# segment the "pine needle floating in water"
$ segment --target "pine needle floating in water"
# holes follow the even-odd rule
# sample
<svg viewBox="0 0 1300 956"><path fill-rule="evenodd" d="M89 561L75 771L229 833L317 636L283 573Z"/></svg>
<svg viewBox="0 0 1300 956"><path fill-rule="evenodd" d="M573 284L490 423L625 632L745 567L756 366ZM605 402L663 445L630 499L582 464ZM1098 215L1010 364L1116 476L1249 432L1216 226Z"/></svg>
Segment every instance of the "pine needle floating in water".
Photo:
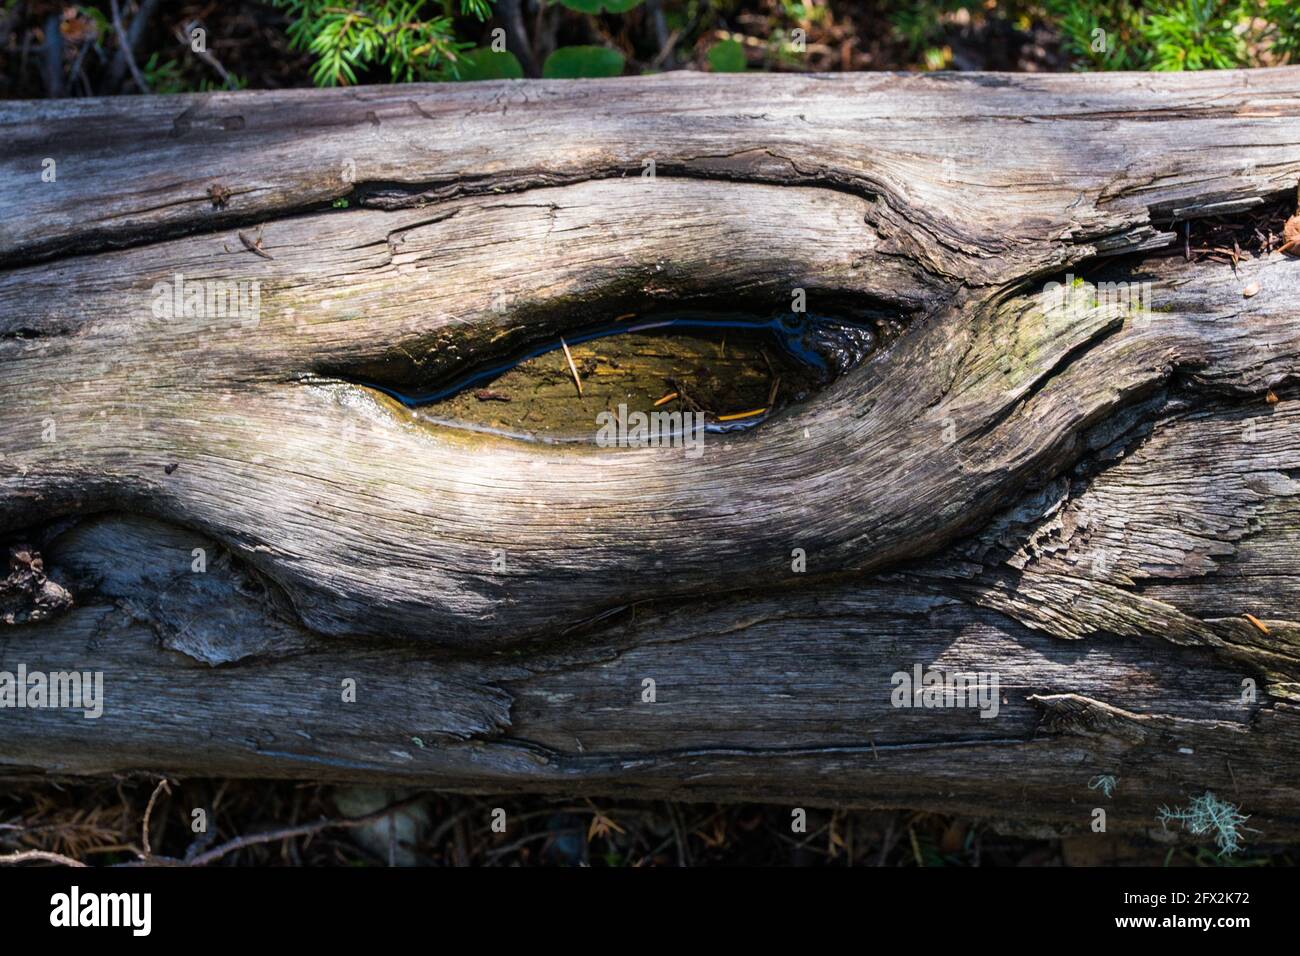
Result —
<svg viewBox="0 0 1300 956"><path fill-rule="evenodd" d="M744 419L760 415L766 412L768 408L764 407L734 414L718 416L718 421L723 422Z"/></svg>
<svg viewBox="0 0 1300 956"><path fill-rule="evenodd" d="M571 353L569 347L561 335L560 341L575 383L577 390L578 396L582 397L583 393L582 384Z"/></svg>

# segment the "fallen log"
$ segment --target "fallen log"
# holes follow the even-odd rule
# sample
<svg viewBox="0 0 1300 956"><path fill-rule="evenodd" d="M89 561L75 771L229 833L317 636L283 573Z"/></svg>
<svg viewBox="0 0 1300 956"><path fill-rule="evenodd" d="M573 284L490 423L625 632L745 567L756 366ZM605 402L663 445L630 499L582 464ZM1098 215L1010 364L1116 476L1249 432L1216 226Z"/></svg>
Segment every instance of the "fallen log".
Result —
<svg viewBox="0 0 1300 956"><path fill-rule="evenodd" d="M936 809L1059 828L1086 828L1105 807L1111 829L1160 829L1155 813L1208 792L1240 806L1267 840L1300 836L1300 640L1293 559L1300 530L1300 263L1279 250L1300 179L1300 69L1177 75L696 76L217 94L0 104L6 190L0 249L0 528L13 550L1 628L0 767L11 778L147 771L402 783L481 792L607 793ZM803 308L873 336L851 366L796 395L780 371L731 356L759 409L722 408L726 388L657 380L644 387L710 423L696 454L501 434L491 426L536 388L542 407L610 411L621 391L599 387L600 353L566 349L553 368L485 392L482 427L432 416L412 397L599 324L683 314L804 315ZM35 674L102 673L102 709L16 705ZM1211 244L1216 228L1244 237L1234 248ZM617 389L639 384L620 355Z"/></svg>

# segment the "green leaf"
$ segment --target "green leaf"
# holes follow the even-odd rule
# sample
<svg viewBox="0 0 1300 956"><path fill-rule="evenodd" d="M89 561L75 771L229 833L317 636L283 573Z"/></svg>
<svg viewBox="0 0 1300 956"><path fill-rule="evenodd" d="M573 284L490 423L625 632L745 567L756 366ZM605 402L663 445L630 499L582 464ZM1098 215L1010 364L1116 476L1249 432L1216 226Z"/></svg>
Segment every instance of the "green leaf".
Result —
<svg viewBox="0 0 1300 956"><path fill-rule="evenodd" d="M549 79L611 77L620 75L624 67L624 57L618 51L598 46L569 46L557 49L547 58L542 71L543 77Z"/></svg>
<svg viewBox="0 0 1300 956"><path fill-rule="evenodd" d="M707 56L711 70L715 72L742 72L746 70L746 59L743 46L739 41L731 39L721 41L709 49Z"/></svg>
<svg viewBox="0 0 1300 956"><path fill-rule="evenodd" d="M496 52L485 46L466 51L461 55L458 65L459 79L463 81L493 80L500 79L519 79L523 77L523 68L513 53L506 51Z"/></svg>

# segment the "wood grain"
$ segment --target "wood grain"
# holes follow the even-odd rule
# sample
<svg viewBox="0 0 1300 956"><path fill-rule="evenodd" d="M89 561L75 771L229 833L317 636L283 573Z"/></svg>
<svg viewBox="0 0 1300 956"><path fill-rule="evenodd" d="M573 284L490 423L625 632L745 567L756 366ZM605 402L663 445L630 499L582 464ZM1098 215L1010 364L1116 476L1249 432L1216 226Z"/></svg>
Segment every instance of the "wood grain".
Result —
<svg viewBox="0 0 1300 956"><path fill-rule="evenodd" d="M1117 775L1111 829L1157 829L1155 810L1209 790L1240 804L1269 840L1297 836L1300 638L1294 553L1300 531L1300 261L1273 256L1227 265L1156 255L1189 218L1247 211L1300 180L1300 69L1184 75L713 77L242 93L0 105L7 193L0 236L0 530L36 548L75 606L45 620L0 629L0 668L103 670L106 713L0 709L0 765L9 776L156 771L406 782L466 790L613 793L941 809L1068 829L1089 826L1095 774ZM846 377L744 436L710 436L698 458L677 449L549 447L432 424L358 381L377 368L407 381L440 376L624 311L674 307L787 308L797 288L813 310L857 309L901 323L902 334ZM999 712L893 707L891 676L916 666L1000 676ZM176 278L259 285L257 315L159 317L156 288ZM1139 283L1149 307L1051 309L1044 288L1077 276ZM45 155L57 159L58 181L39 181ZM207 196L213 183L232 191L220 209Z"/></svg>

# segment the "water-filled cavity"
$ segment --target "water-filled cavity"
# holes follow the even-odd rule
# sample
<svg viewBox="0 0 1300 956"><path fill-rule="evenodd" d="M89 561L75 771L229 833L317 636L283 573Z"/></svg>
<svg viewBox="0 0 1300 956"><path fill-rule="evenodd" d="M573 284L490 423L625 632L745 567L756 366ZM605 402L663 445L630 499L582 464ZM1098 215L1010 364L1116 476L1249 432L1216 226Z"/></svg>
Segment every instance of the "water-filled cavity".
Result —
<svg viewBox="0 0 1300 956"><path fill-rule="evenodd" d="M852 319L811 313L747 314L694 311L628 317L541 340L521 351L424 385L395 387L371 380L364 380L433 422L543 441L596 441L598 415L603 412L691 412L702 418L706 432L727 432L751 429L788 405L801 402L878 351L901 328L896 321L874 317Z"/></svg>

